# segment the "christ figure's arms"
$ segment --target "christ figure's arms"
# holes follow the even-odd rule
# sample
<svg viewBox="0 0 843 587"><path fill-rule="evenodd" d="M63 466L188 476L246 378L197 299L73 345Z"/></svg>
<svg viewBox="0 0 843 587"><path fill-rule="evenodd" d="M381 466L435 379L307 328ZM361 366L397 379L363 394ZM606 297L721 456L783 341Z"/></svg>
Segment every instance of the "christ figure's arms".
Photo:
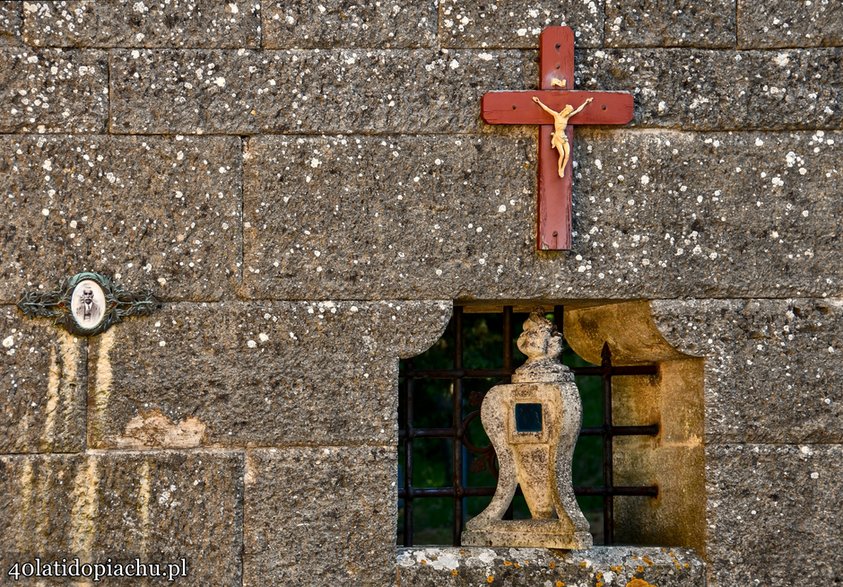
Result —
<svg viewBox="0 0 843 587"><path fill-rule="evenodd" d="M569 118L573 116L582 111L585 107L586 106L593 101L593 98L588 98L583 104L572 112L569 116Z"/></svg>
<svg viewBox="0 0 843 587"><path fill-rule="evenodd" d="M546 112L555 118L560 113L553 110L540 101L539 97L533 96L532 100L536 103Z"/></svg>

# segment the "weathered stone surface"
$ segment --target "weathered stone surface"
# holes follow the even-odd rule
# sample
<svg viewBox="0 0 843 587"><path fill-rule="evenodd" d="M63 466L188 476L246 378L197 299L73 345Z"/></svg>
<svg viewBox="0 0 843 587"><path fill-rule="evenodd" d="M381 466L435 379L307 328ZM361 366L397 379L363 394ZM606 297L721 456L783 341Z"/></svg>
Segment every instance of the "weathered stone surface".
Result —
<svg viewBox="0 0 843 587"><path fill-rule="evenodd" d="M605 42L607 46L618 47L666 46L717 47L735 48L736 40L735 7L736 0L714 0L703 2L688 0L606 0Z"/></svg>
<svg viewBox="0 0 843 587"><path fill-rule="evenodd" d="M574 199L574 250L561 256L535 253L535 143L498 137L271 137L250 139L245 174L244 292L247 296L281 298L472 298L527 299L707 296L836 295L843 281L840 263L841 201L836 195L840 166L840 133L714 134L585 131L576 140L575 158L579 161Z"/></svg>
<svg viewBox="0 0 843 587"><path fill-rule="evenodd" d="M88 440L94 448L218 445L231 446L267 446L304 443L391 442L397 438L397 357L418 354L437 341L451 313L450 302L384 302L374 303L330 302L202 304L172 304L151 318L123 323L91 341ZM167 416L163 421L153 410Z"/></svg>
<svg viewBox="0 0 843 587"><path fill-rule="evenodd" d="M547 26L569 25L574 31L576 46L581 47L600 47L603 41L604 0L583 1L577 0L537 3L524 0L508 0L504 2L479 3L472 0L444 0L440 2L439 35L443 46L461 48L518 48L537 49L540 31Z"/></svg>
<svg viewBox="0 0 843 587"><path fill-rule="evenodd" d="M21 40L21 1L14 0L0 3L0 46L19 45Z"/></svg>
<svg viewBox="0 0 843 587"><path fill-rule="evenodd" d="M137 557L144 562L176 562L182 557L187 559L188 577L178 581L187 585L239 585L241 574L244 458L242 454L203 451L148 454L124 453L70 456L0 456L0 563L4 576L13 561L32 562L38 556L45 562L79 557L83 562L130 561ZM140 584L136 581L115 580L104 584ZM22 585L44 584L33 580Z"/></svg>
<svg viewBox="0 0 843 587"><path fill-rule="evenodd" d="M247 462L246 487L244 563L244 586L354 584L380 587L393 584L395 579L395 545L397 510L396 473L397 461L394 447L355 447L274 449L250 451Z"/></svg>
<svg viewBox="0 0 843 587"><path fill-rule="evenodd" d="M843 204L836 195L843 157L840 133L640 133L626 131L617 135L598 132L583 136L578 154L581 164L575 191L575 240L585 275L604 274L605 279L637 281L639 295L643 290L671 292L667 297L832 296L842 291L843 269L840 265ZM655 288L652 279L669 281Z"/></svg>
<svg viewBox="0 0 843 587"><path fill-rule="evenodd" d="M843 446L837 445L710 445L707 452L709 537L707 555L710 564L712 583L715 587L756 584L763 585L836 585L843 582L843 550L841 546L843 519L840 515L840 496L843 492Z"/></svg>
<svg viewBox="0 0 843 587"><path fill-rule="evenodd" d="M100 132L104 129L108 110L108 66L105 51L68 51L44 49L38 50L25 47L0 48L0 85L3 107L0 111L0 132Z"/></svg>
<svg viewBox="0 0 843 587"><path fill-rule="evenodd" d="M684 130L751 129L798 129L839 128L843 122L843 70L839 65L843 57L843 48L778 51L711 51L695 49L642 49L583 51L577 53L577 84L581 89L634 91L636 99L635 125L653 127L676 127Z"/></svg>
<svg viewBox="0 0 843 587"><path fill-rule="evenodd" d="M262 13L263 35L263 46L267 48L310 48L357 47L378 49L398 48L431 47L436 42L437 16L435 0L400 3L339 1L320 4L304 0L272 0L263 2Z"/></svg>
<svg viewBox="0 0 843 587"><path fill-rule="evenodd" d="M606 587L646 587L653 584L662 587L702 587L706 585L705 564L693 551L682 549L627 547L596 547L590 550L568 552L557 550L517 548L477 548L420 547L399 549L397 563L400 585L423 587L498 585L508 586L571 585L602 585Z"/></svg>
<svg viewBox="0 0 843 587"><path fill-rule="evenodd" d="M804 47L820 46L843 45L843 4L832 0L820 0L809 3L795 0L771 0L755 1L740 0L738 4L738 38L739 46L749 48Z"/></svg>
<svg viewBox="0 0 843 587"><path fill-rule="evenodd" d="M109 274L126 289L151 288L164 299L215 299L226 290L228 281L238 278L240 205L242 176L240 141L236 138L181 138L84 136L16 137L0 137L3 155L0 159L0 211L6 220L0 227L0 301L15 302L25 290L41 287L54 289L61 280L86 269Z"/></svg>
<svg viewBox="0 0 843 587"><path fill-rule="evenodd" d="M485 90L502 88L521 89L536 83L536 67L529 54L513 51L489 54L472 51L392 50L263 51L114 51L111 56L111 129L117 132L215 132L245 134L260 132L465 132L480 129L479 101Z"/></svg>
<svg viewBox="0 0 843 587"><path fill-rule="evenodd" d="M479 98L487 90L534 88L536 76L533 51L464 51L436 52L428 50L228 51L120 50L113 53L111 127L118 132L218 132L244 134L260 132L337 132L458 133L489 129L479 120ZM709 51L696 49L620 49L578 52L578 84L585 89L634 91L637 99L635 125L706 130L742 128L753 129L835 128L843 124L843 109L836 106L843 98L843 72L837 65L843 57L843 48L772 52Z"/></svg>
<svg viewBox="0 0 843 587"><path fill-rule="evenodd" d="M400 137L311 138L270 137L250 140L244 204L245 233L244 290L252 296L307 298L313 296L316 282L322 296L363 297L393 293L396 298L428 297L439 291L444 299L453 298L457 290L481 279L485 283L503 276L504 253L491 255L499 245L511 263L519 262L530 240L534 173L525 163L534 147L530 141L511 141L499 139Z"/></svg>
<svg viewBox="0 0 843 587"><path fill-rule="evenodd" d="M840 368L843 349L843 300L705 300L652 302L653 312L661 331L673 346L692 354L705 357L706 403L706 437L709 442L843 442L843 373Z"/></svg>
<svg viewBox="0 0 843 587"><path fill-rule="evenodd" d="M232 47L258 47L260 34L260 4L252 0L234 0L223 2L212 0L170 0L166 2L136 2L132 0L112 0L107 2L71 0L64 2L42 1L28 1L24 3L24 36L27 43L37 46L68 47Z"/></svg>
<svg viewBox="0 0 843 587"><path fill-rule="evenodd" d="M84 341L57 329L45 321L29 321L13 306L0 307L0 388L4 391L0 411L0 453L18 453L48 451L67 452L82 451L85 446L85 397L86 377L85 366L87 345Z"/></svg>

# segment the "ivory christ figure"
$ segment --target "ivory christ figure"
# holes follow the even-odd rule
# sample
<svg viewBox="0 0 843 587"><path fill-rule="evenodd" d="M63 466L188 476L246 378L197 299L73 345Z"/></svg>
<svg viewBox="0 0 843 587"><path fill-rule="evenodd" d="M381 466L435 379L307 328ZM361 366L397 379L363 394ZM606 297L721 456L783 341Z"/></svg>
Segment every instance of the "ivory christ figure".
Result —
<svg viewBox="0 0 843 587"><path fill-rule="evenodd" d="M539 98L534 96L532 99L546 112L554 117L554 130L551 136L551 145L559 151L558 168L558 173L560 177L564 177L564 171L570 157L570 147L566 135L566 130L569 119L584 109L587 105L593 101L593 98L589 98L581 105L575 109L570 105L566 104L562 110L557 112L541 102Z"/></svg>

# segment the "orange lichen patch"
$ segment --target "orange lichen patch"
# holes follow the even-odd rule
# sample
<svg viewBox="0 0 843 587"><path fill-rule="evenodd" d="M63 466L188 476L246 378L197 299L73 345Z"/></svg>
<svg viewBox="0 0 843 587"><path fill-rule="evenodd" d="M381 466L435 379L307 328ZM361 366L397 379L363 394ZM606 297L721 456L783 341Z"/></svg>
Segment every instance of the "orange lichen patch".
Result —
<svg viewBox="0 0 843 587"><path fill-rule="evenodd" d="M455 577L459 575L459 571L457 569L453 569L452 571L451 569L451 575Z"/></svg>
<svg viewBox="0 0 843 587"><path fill-rule="evenodd" d="M595 576L596 580L595 587L604 587L605 584L603 580L603 576L602 572L597 572Z"/></svg>
<svg viewBox="0 0 843 587"><path fill-rule="evenodd" d="M668 553L672 560L673 560L675 568L680 570L682 569L682 565L681 564L676 556L673 551L669 551Z"/></svg>
<svg viewBox="0 0 843 587"><path fill-rule="evenodd" d="M612 565L609 569L616 573L619 573L624 570L622 565Z"/></svg>
<svg viewBox="0 0 843 587"><path fill-rule="evenodd" d="M521 567L521 565L516 562L517 563L513 563L513 567L516 569L522 568Z"/></svg>
<svg viewBox="0 0 843 587"><path fill-rule="evenodd" d="M654 563L652 559L648 556L647 557L646 555L642 557L642 559L647 565L652 566L654 565Z"/></svg>
<svg viewBox="0 0 843 587"><path fill-rule="evenodd" d="M582 561L579 563L579 567L584 569L587 568L588 564L586 561Z"/></svg>
<svg viewBox="0 0 843 587"><path fill-rule="evenodd" d="M551 569L555 569L556 565L554 561L551 561L548 566Z"/></svg>
<svg viewBox="0 0 843 587"><path fill-rule="evenodd" d="M643 573L644 569L645 568L641 565L638 565L635 570L636 570L637 573Z"/></svg>
<svg viewBox="0 0 843 587"><path fill-rule="evenodd" d="M626 585L626 587L657 587L657 586L639 578L632 578Z"/></svg>
<svg viewBox="0 0 843 587"><path fill-rule="evenodd" d="M425 565L427 564L427 560L426 559L422 559L420 562L420 564Z"/></svg>
<svg viewBox="0 0 843 587"><path fill-rule="evenodd" d="M513 563L507 560L504 560L504 566L512 566L513 564Z"/></svg>
<svg viewBox="0 0 843 587"><path fill-rule="evenodd" d="M555 587L565 587L565 583L563 581L559 580L557 580L555 584Z"/></svg>
<svg viewBox="0 0 843 587"><path fill-rule="evenodd" d="M489 575L486 580L486 582L490 584L494 582L494 577L493 575Z"/></svg>

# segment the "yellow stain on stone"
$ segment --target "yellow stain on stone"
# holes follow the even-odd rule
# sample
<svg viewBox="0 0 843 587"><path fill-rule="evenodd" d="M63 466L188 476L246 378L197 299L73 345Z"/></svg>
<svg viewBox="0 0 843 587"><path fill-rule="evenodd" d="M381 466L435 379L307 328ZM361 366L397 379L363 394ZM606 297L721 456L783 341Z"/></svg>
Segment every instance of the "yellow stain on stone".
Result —
<svg viewBox="0 0 843 587"><path fill-rule="evenodd" d="M98 510L98 492L99 482L98 459L94 457L88 457L86 464L80 467L74 480L74 501L71 512L71 550L73 554L83 560L90 561L95 537L96 521Z"/></svg>
<svg viewBox="0 0 843 587"><path fill-rule="evenodd" d="M77 367L79 359L79 348L76 337L69 333L59 330L58 337L59 350L57 355L55 347L51 348L50 357L44 427L41 440L41 448L48 451L53 449L55 442L55 430L59 404L63 404L65 414L69 414L77 379Z"/></svg>
<svg viewBox="0 0 843 587"><path fill-rule="evenodd" d="M257 479L256 472L256 468L251 451L246 451L245 461L244 484L247 486L253 485Z"/></svg>
<svg viewBox="0 0 843 587"><path fill-rule="evenodd" d="M113 376L109 353L114 345L117 327L113 327L99 336L97 344L96 373L93 394L93 413L89 425L89 446L96 446L102 437L101 428L105 418L111 391Z"/></svg>
<svg viewBox="0 0 843 587"><path fill-rule="evenodd" d="M78 368L80 364L80 353L81 349L80 340L76 337L61 330L60 335L60 351L63 361L63 368L64 374L62 378L63 385L60 386L60 394L62 401L65 418L69 420L72 418L73 406L78 385Z"/></svg>
<svg viewBox="0 0 843 587"><path fill-rule="evenodd" d="M57 359L55 346L50 349L50 363L48 376L47 397L47 401L45 413L45 420L41 444L42 450L51 450L53 446L53 432L55 424L56 411L59 403L59 389L62 372Z"/></svg>
<svg viewBox="0 0 843 587"><path fill-rule="evenodd" d="M35 525L31 522L33 487L33 469L32 462L28 459L22 461L22 470L19 478L21 502L20 521L17 534L17 544L19 552L28 552L27 538L31 534L21 530L25 528L31 528Z"/></svg>
<svg viewBox="0 0 843 587"><path fill-rule="evenodd" d="M144 460L143 464L140 471L138 496L141 539L141 550L143 554L147 554L147 541L149 529L149 509L151 489L150 484L150 464L148 460Z"/></svg>
<svg viewBox="0 0 843 587"><path fill-rule="evenodd" d="M35 530L35 543L49 539L52 506L51 497L56 488L53 478L54 470L51 466L41 466L38 471L37 477L33 478L33 506L32 513ZM64 481L63 470L59 468L57 476L57 483L59 488L64 488Z"/></svg>

